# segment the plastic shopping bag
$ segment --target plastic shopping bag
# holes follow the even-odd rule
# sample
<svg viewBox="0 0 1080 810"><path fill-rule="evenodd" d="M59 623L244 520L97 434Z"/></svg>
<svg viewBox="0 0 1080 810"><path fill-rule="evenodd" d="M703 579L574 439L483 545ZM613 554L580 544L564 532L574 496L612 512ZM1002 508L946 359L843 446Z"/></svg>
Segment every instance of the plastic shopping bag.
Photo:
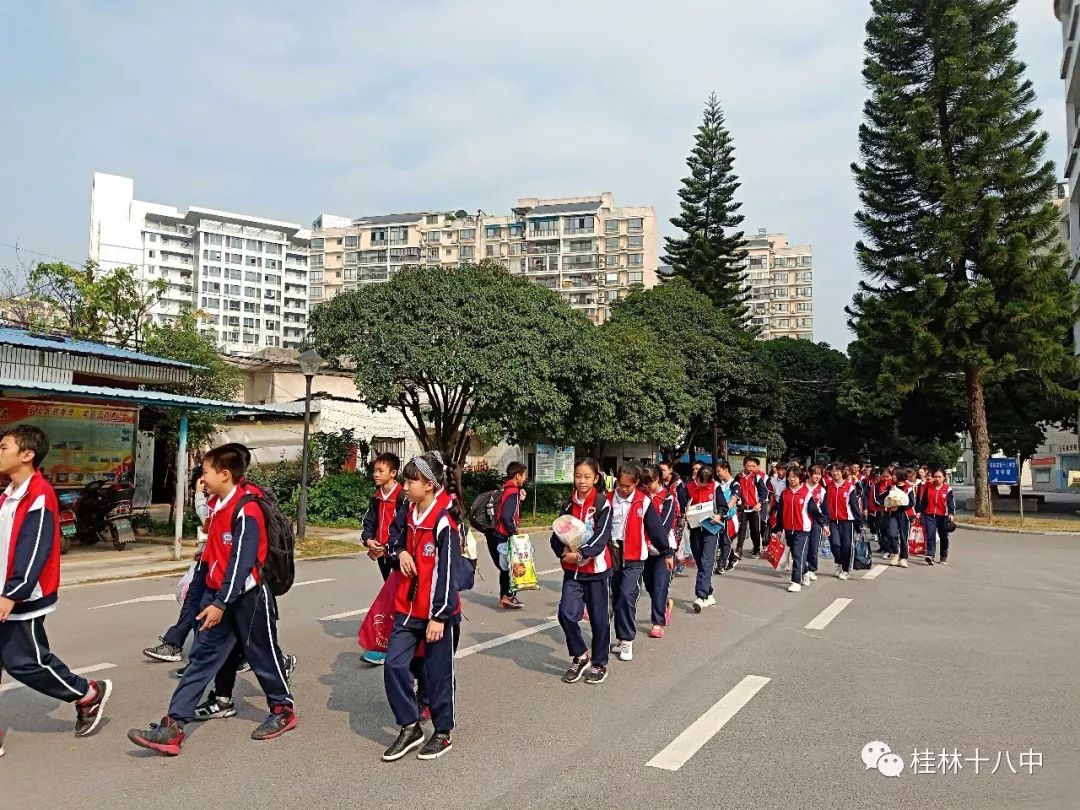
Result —
<svg viewBox="0 0 1080 810"><path fill-rule="evenodd" d="M855 541L853 569L858 570L869 570L872 566L872 561L869 538L871 536L868 530L864 528L860 533Z"/></svg>
<svg viewBox="0 0 1080 810"><path fill-rule="evenodd" d="M906 507L910 505L909 497L905 492L898 487L893 486L887 494L884 500L885 507Z"/></svg>
<svg viewBox="0 0 1080 810"><path fill-rule="evenodd" d="M175 594L178 603L182 606L186 600L187 594L194 577L198 564L197 562L193 562L177 583Z"/></svg>
<svg viewBox="0 0 1080 810"><path fill-rule="evenodd" d="M510 571L512 583L515 590L539 590L539 585L537 580L533 547L529 535L515 535L510 538Z"/></svg>
<svg viewBox="0 0 1080 810"><path fill-rule="evenodd" d="M915 520L910 527L908 538L908 552L911 557L925 556L926 552L926 535L924 526L920 520Z"/></svg>
<svg viewBox="0 0 1080 810"><path fill-rule="evenodd" d="M819 542L819 557L828 559L832 559L832 555L831 544L828 538L822 536Z"/></svg>
<svg viewBox="0 0 1080 810"><path fill-rule="evenodd" d="M386 652L393 626L394 614L394 600L402 575L397 571L392 571L370 607L360 627L358 634L358 642L361 648L375 652Z"/></svg>
<svg viewBox="0 0 1080 810"><path fill-rule="evenodd" d="M584 522L570 515L563 515L555 519L552 525L552 531L567 548L574 552L578 551L583 540L591 534L591 528Z"/></svg>
<svg viewBox="0 0 1080 810"><path fill-rule="evenodd" d="M771 537L763 555L774 569L779 570L781 562L787 551L787 546L781 534L777 533Z"/></svg>

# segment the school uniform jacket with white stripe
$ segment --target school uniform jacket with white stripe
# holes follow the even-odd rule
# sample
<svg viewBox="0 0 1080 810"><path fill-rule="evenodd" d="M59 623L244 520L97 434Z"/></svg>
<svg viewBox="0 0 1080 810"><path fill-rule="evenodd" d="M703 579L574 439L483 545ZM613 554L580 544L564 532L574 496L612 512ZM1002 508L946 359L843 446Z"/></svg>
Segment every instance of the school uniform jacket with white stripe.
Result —
<svg viewBox="0 0 1080 810"><path fill-rule="evenodd" d="M0 498L0 594L16 602L7 620L27 620L47 614L55 609L60 579L60 563L61 545L58 502L55 492L38 470L19 487L10 485Z"/></svg>

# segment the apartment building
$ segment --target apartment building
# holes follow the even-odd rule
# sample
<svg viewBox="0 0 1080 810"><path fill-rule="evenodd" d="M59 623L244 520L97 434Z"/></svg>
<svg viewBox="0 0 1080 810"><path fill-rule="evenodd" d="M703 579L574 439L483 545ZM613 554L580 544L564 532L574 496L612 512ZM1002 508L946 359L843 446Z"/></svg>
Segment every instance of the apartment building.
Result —
<svg viewBox="0 0 1080 810"><path fill-rule="evenodd" d="M749 305L752 325L762 328L761 339L784 337L813 340L813 265L812 248L808 245L790 245L785 234L770 234L764 227L747 238L747 280L750 290Z"/></svg>
<svg viewBox="0 0 1080 810"><path fill-rule="evenodd" d="M250 215L232 213L193 206L184 211L172 206L135 200L133 178L95 172L91 198L90 255L104 270L133 265L139 278L148 282L163 278L168 283L165 294L150 313L158 323L168 323L186 306L204 312L202 330L213 336L223 353L250 354L267 347L299 349L306 333L309 291L308 286L310 232L298 225Z"/></svg>
<svg viewBox="0 0 1080 810"><path fill-rule="evenodd" d="M619 207L608 192L597 196L544 199L521 197L508 215L494 215L479 211L428 211L348 219L324 213L314 221L311 242L310 302L314 305L362 284L386 281L404 265L453 265L487 259L499 263L513 272L559 292L574 308L583 311L598 324L606 320L611 306L636 286L653 287L657 283L658 255L656 217L652 207Z"/></svg>

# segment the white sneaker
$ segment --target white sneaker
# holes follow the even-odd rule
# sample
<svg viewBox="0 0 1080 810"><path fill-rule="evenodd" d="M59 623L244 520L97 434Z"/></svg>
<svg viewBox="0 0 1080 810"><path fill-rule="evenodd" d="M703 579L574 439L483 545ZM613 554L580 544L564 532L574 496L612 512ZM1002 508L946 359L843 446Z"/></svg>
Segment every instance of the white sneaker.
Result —
<svg viewBox="0 0 1080 810"><path fill-rule="evenodd" d="M812 571L807 571L806 575L809 579L812 582L817 580L817 577L816 573Z"/></svg>
<svg viewBox="0 0 1080 810"><path fill-rule="evenodd" d="M798 583L791 583L788 588L788 592L794 593L801 592L802 586Z"/></svg>
<svg viewBox="0 0 1080 810"><path fill-rule="evenodd" d="M899 560L899 566L903 568L907 568L909 567L908 560L903 558Z"/></svg>
<svg viewBox="0 0 1080 810"><path fill-rule="evenodd" d="M703 607L714 606L716 602L714 595L710 594L704 601Z"/></svg>
<svg viewBox="0 0 1080 810"><path fill-rule="evenodd" d="M625 641L621 643L621 648L618 653L619 660L627 662L632 661L633 657L633 641Z"/></svg>
<svg viewBox="0 0 1080 810"><path fill-rule="evenodd" d="M837 577L843 572L842 566L840 564L836 564L834 567L834 572Z"/></svg>
<svg viewBox="0 0 1080 810"><path fill-rule="evenodd" d="M610 645L610 652L616 654L620 653L624 642L617 640Z"/></svg>
<svg viewBox="0 0 1080 810"><path fill-rule="evenodd" d="M849 573L842 570L841 571L838 575L838 579L843 580L848 580L849 578Z"/></svg>
<svg viewBox="0 0 1080 810"><path fill-rule="evenodd" d="M888 564L891 566L898 566L900 563L900 558L898 553L894 555L890 555Z"/></svg>
<svg viewBox="0 0 1080 810"><path fill-rule="evenodd" d="M801 583L804 587L808 586L811 582L809 575L809 573L804 573Z"/></svg>
<svg viewBox="0 0 1080 810"><path fill-rule="evenodd" d="M693 608L696 613L700 613L705 606L705 602L706 601L699 597L694 600L693 604Z"/></svg>

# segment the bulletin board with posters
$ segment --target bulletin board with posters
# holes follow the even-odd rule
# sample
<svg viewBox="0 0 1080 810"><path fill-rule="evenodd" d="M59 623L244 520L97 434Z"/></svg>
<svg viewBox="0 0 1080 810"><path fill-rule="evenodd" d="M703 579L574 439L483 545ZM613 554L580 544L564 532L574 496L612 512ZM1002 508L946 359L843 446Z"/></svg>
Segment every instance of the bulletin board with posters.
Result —
<svg viewBox="0 0 1080 810"><path fill-rule="evenodd" d="M49 437L50 448L41 468L44 475L57 489L81 488L91 481L130 481L133 476L138 415L137 408L99 406L55 401L2 399L0 403L0 429L20 424L31 424L43 429Z"/></svg>

